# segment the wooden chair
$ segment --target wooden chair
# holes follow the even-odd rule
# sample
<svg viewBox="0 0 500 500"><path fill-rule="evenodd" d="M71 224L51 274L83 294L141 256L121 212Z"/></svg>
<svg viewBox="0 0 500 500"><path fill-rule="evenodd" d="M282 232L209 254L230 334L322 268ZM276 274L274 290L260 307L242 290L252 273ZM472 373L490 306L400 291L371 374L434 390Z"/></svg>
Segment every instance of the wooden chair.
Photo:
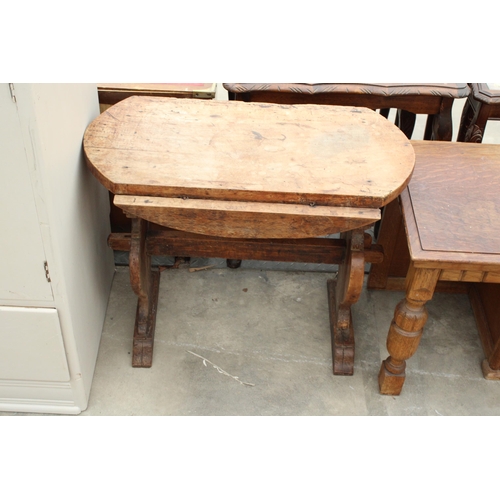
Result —
<svg viewBox="0 0 500 500"><path fill-rule="evenodd" d="M474 142L481 143L488 120L493 120L500 119L500 84L474 83L470 83L471 91L463 110L457 141L462 142Z"/></svg>

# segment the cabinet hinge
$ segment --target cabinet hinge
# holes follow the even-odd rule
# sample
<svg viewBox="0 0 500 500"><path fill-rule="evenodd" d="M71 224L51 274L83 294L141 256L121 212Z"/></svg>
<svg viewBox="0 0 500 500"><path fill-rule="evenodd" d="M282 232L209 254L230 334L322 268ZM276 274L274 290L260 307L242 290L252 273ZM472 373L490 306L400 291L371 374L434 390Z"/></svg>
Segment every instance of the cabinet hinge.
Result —
<svg viewBox="0 0 500 500"><path fill-rule="evenodd" d="M48 265L47 261L44 261L44 265L45 275L48 282L51 282L51 280Z"/></svg>
<svg viewBox="0 0 500 500"><path fill-rule="evenodd" d="M12 100L15 104L17 102L15 92L14 85L13 83L9 83L9 87L11 95Z"/></svg>

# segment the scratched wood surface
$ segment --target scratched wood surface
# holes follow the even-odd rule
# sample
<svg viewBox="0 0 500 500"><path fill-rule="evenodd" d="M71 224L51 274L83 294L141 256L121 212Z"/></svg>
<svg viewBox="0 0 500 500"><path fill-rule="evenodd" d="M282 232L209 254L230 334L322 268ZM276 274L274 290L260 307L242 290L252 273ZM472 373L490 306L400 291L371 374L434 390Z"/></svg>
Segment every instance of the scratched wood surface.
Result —
<svg viewBox="0 0 500 500"><path fill-rule="evenodd" d="M268 104L145 97L131 97L106 110L88 127L84 139L84 149L89 167L106 188L115 194L169 197L185 197L203 199L379 208L394 199L408 183L414 164L413 148L403 133L377 113L364 108L308 105L293 106Z"/></svg>
<svg viewBox="0 0 500 500"><path fill-rule="evenodd" d="M368 226L380 219L380 210L343 207L308 206L288 204L181 199L179 198L149 197L115 195L114 204L123 209L130 217L139 217L163 226L195 233L233 238L304 238L333 234L355 228Z"/></svg>
<svg viewBox="0 0 500 500"><path fill-rule="evenodd" d="M493 263L500 263L500 145L491 144L455 143L412 141L417 157L417 164L408 190L417 229L413 233L414 242L410 245L413 256L418 260L440 259L439 251L447 254L443 261L473 261Z"/></svg>

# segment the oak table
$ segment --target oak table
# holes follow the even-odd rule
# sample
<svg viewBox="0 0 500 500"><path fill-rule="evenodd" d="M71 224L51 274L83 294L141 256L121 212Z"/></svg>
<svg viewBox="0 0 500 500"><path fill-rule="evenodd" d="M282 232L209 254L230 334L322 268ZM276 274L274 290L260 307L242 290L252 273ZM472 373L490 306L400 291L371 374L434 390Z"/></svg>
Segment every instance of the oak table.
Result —
<svg viewBox="0 0 500 500"><path fill-rule="evenodd" d="M105 111L89 125L84 137L84 150L88 166L104 186L115 194L114 203L132 218L131 238L110 236L113 248L130 248L130 280L138 299L133 345L133 366L151 366L159 281L159 272L151 268L150 255L192 246L190 253L230 258L234 255L280 261L297 255L307 261L307 251L340 265L337 277L328 284L335 374L353 373L354 341L350 307L359 299L363 282L365 262L379 261L382 255L363 232L380 218L380 208L396 198L408 183L414 167L414 150L402 132L376 112L362 108L306 105L299 106L141 97L130 97ZM167 228L164 232L148 229L149 222ZM337 240L317 237L341 233Z"/></svg>
<svg viewBox="0 0 500 500"><path fill-rule="evenodd" d="M462 115L457 141L464 142L472 142L481 143L488 120L493 119L500 119L500 83L470 83L471 91L465 104Z"/></svg>
<svg viewBox="0 0 500 500"><path fill-rule="evenodd" d="M452 141L452 118L451 111L454 100L467 97L470 91L467 83L223 83L224 88L228 91L230 99L252 102L268 102L294 104L323 104L367 107L374 110L379 108L386 118L390 108L398 109L396 123L410 139L414 128L417 114L428 114L424 139L429 140Z"/></svg>
<svg viewBox="0 0 500 500"><path fill-rule="evenodd" d="M399 395L404 384L406 361L416 352L427 317L425 303L431 299L438 281L491 284L500 282L500 200L498 195L500 182L500 145L419 141L412 141L416 156L415 170L409 186L401 194L401 207L411 260L406 280L406 296L397 306L387 339L387 346L390 356L383 362L379 375L379 386L382 394ZM500 338L492 339L481 336L486 357L482 367L485 378L500 379Z"/></svg>

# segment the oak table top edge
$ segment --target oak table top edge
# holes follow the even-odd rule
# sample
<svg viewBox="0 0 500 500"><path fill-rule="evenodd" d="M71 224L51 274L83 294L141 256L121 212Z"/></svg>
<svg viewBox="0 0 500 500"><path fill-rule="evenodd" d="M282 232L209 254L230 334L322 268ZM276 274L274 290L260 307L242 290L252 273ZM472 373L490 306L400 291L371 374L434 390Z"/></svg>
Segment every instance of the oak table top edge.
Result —
<svg viewBox="0 0 500 500"><path fill-rule="evenodd" d="M401 131L378 114L366 108L308 105L282 105L133 96L108 109L90 124L84 135L84 152L89 167L106 188L113 193L146 196L189 197L235 201L250 201L372 208L380 208L396 198L408 183L414 166L415 156L411 144Z"/></svg>

